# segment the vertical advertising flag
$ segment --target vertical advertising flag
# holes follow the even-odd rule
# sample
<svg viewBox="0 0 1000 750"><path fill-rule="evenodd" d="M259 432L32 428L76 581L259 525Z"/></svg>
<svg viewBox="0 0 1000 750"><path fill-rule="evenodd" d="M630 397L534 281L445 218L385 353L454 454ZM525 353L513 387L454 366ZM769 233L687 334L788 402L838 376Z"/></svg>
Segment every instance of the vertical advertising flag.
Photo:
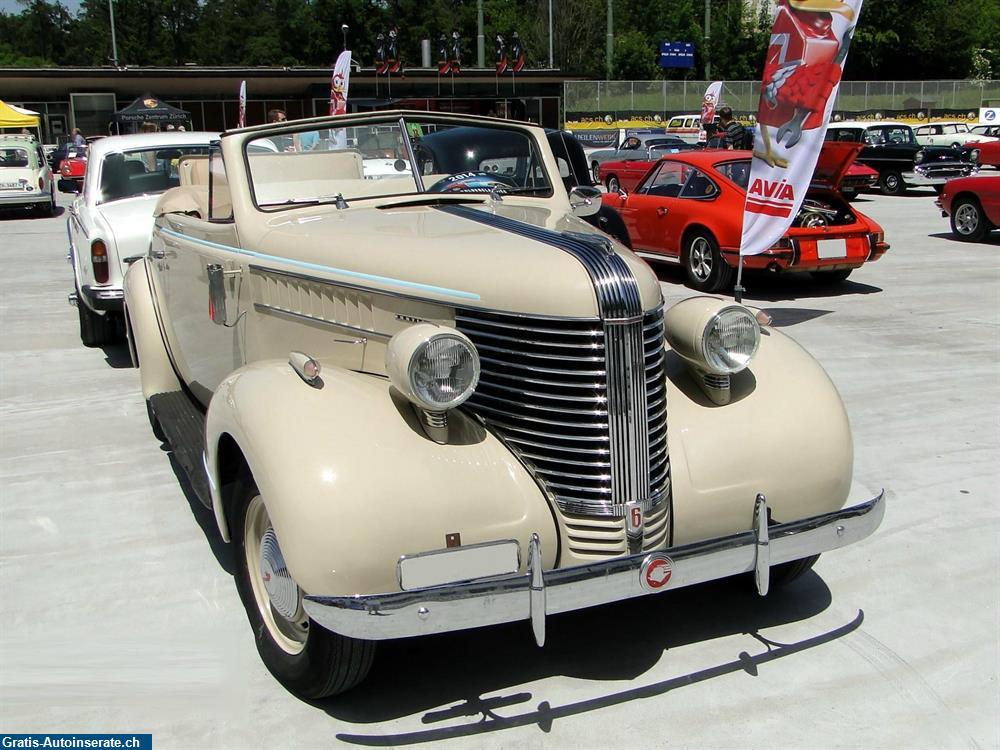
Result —
<svg viewBox="0 0 1000 750"><path fill-rule="evenodd" d="M244 80L241 84L239 92L239 104L238 127L242 128L246 126L246 114L247 94L246 81Z"/></svg>
<svg viewBox="0 0 1000 750"><path fill-rule="evenodd" d="M850 44L864 0L778 0L764 68L757 118L758 123L744 213L740 257L764 252L780 239L797 215L811 180L824 139Z"/></svg>
<svg viewBox="0 0 1000 750"><path fill-rule="evenodd" d="M716 108L719 102L721 95L722 85L722 81L716 81L709 85L704 95L701 110L701 121L702 128L698 138L698 143L707 142L707 137L706 126L711 125L714 121Z"/></svg>
<svg viewBox="0 0 1000 750"><path fill-rule="evenodd" d="M332 73L329 108L329 115L335 115L346 114L351 61L351 50L343 50L337 59Z"/></svg>

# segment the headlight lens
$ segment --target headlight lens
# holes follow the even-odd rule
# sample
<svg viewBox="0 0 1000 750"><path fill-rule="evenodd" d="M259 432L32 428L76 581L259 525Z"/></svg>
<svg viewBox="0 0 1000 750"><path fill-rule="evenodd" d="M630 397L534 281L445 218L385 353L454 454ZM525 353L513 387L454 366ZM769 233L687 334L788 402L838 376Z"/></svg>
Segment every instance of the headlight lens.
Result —
<svg viewBox="0 0 1000 750"><path fill-rule="evenodd" d="M712 318L706 326L702 338L702 348L706 364L715 371L721 374L734 374L746 368L758 349L760 338L760 327L753 315L745 307L731 306L722 310Z"/></svg>
<svg viewBox="0 0 1000 750"><path fill-rule="evenodd" d="M921 150L922 151L918 151L914 158L915 163L920 163L924 161L925 156L923 151Z"/></svg>
<svg viewBox="0 0 1000 750"><path fill-rule="evenodd" d="M465 339L446 333L434 336L418 347L411 358L408 373L411 390L414 396L428 408L442 410L453 408L461 404L472 394L479 380L480 366L477 352Z"/></svg>
<svg viewBox="0 0 1000 750"><path fill-rule="evenodd" d="M970 160L973 162L978 162L980 155L980 149L973 149L970 153Z"/></svg>

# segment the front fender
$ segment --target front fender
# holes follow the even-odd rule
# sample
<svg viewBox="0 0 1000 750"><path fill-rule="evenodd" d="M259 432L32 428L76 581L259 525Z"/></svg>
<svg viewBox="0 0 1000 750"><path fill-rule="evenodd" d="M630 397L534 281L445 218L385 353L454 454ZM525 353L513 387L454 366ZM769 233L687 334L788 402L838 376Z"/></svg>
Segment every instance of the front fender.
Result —
<svg viewBox="0 0 1000 750"><path fill-rule="evenodd" d="M322 387L310 387L284 362L272 360L251 364L233 373L220 384L209 405L206 426L206 456L215 513L224 538L229 536L221 479L220 444L235 440L264 499L291 576L310 595L348 595L399 590L395 566L400 555L446 548L446 535L459 533L462 545L513 538L520 543L524 570L531 532L540 534L545 567L554 567L559 542L552 512L538 485L506 447L479 423L458 411L450 412L449 445L438 445L424 434L409 404L383 379L326 365L322 373Z"/></svg>
<svg viewBox="0 0 1000 750"><path fill-rule="evenodd" d="M775 522L786 522L837 510L845 505L851 484L853 468L853 445L847 415L837 390L820 364L791 338L772 328L763 328L759 350L748 369L732 377L732 402L721 407L713 404L694 381L684 361L674 352L667 352L668 443L671 459L675 546L751 529L755 494L764 493Z"/></svg>

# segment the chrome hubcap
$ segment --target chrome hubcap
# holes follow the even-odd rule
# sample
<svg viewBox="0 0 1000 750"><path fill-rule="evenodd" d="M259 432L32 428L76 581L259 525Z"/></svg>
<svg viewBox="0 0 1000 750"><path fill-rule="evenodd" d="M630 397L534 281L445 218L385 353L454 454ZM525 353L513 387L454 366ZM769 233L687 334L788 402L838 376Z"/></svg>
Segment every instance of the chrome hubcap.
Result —
<svg viewBox="0 0 1000 750"><path fill-rule="evenodd" d="M275 643L287 653L296 654L303 650L308 636L309 620L303 609L301 591L289 574L262 498L258 495L252 499L247 511L244 542L247 568L258 609L264 624Z"/></svg>
<svg viewBox="0 0 1000 750"><path fill-rule="evenodd" d="M964 203L955 211L955 223L957 231L964 235L972 234L976 231L979 221L979 217L977 209L972 205L968 203Z"/></svg>
<svg viewBox="0 0 1000 750"><path fill-rule="evenodd" d="M692 241L689 251L689 266L692 273L698 281L703 282L707 280L712 272L713 262L711 248L708 242L704 238L700 237Z"/></svg>

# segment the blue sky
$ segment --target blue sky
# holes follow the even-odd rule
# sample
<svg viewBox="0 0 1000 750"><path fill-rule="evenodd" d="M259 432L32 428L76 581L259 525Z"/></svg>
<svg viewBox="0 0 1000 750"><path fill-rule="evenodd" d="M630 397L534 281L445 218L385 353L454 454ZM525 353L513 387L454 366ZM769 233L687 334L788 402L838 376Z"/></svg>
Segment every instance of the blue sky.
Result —
<svg viewBox="0 0 1000 750"><path fill-rule="evenodd" d="M24 8L16 0L0 0L0 10L9 14L15 14L20 12ZM80 6L80 0L61 0L62 4L67 7L72 14L76 14Z"/></svg>

